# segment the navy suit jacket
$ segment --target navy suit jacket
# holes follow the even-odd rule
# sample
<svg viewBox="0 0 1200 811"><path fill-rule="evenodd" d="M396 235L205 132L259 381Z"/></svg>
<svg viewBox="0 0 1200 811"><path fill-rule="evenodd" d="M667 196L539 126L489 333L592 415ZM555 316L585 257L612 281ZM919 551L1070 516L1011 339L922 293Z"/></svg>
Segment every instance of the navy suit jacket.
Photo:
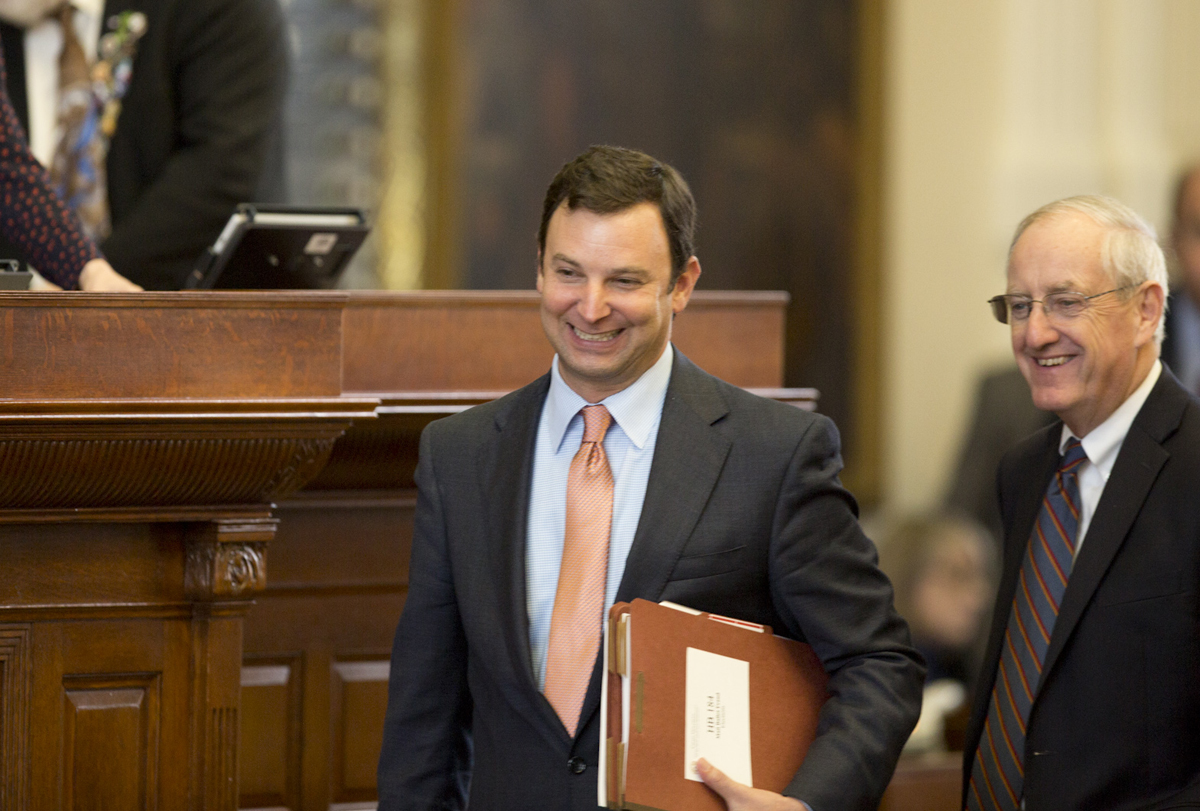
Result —
<svg viewBox="0 0 1200 811"><path fill-rule="evenodd" d="M1042 680L1028 722L1025 752L1025 811L1200 807L1200 424L1200 401L1186 392L1166 367L1133 423L1121 449L1072 570L1043 666ZM1017 446L1001 463L999 482L1005 537L1004 569L983 672L967 734L964 778L968 782L994 683L1001 645L1025 551L1045 489L1058 464L1061 423L1057 422Z"/></svg>
<svg viewBox="0 0 1200 811"><path fill-rule="evenodd" d="M836 430L828 419L749 394L709 376L676 352L644 505L617 599L666 600L759 622L812 645L830 673L831 698L822 711L817 739L788 790L820 811L876 808L919 709L923 669L892 603L891 586L877 568L875 548L858 528L855 503L836 478L841 467ZM535 684L530 653L525 581L525 533L534 443L549 376L499 400L431 424L422 435L417 477L419 488L408 597L395 639L384 740L379 770L380 809L596 809L596 769L598 751L599 661L586 697L579 730L573 740Z"/></svg>

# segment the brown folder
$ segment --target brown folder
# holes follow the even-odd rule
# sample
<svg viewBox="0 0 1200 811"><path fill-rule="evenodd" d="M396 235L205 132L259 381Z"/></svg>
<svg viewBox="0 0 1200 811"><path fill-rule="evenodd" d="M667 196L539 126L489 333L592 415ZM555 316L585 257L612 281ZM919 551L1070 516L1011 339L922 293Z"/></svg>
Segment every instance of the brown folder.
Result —
<svg viewBox="0 0 1200 811"><path fill-rule="evenodd" d="M749 662L749 679L752 786L779 792L792 780L816 734L818 713L826 697L827 674L809 645L773 635L769 627L639 599L614 605L610 612L601 737L604 748L601 793L609 808L661 811L703 810L724 811L724 802L704 784L685 778L685 748L687 653L689 647ZM630 704L627 729L624 722L623 704L626 693Z"/></svg>

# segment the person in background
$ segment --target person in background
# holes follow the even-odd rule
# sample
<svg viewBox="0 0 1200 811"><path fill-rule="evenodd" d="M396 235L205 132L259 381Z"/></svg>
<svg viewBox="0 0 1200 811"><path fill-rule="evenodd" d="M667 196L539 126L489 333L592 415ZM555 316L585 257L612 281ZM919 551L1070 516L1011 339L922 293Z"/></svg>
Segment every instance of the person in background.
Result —
<svg viewBox="0 0 1200 811"><path fill-rule="evenodd" d="M1003 572L965 746L963 802L968 809L1063 811L1102 808L1112 810L1200 807L1200 399L1187 391L1160 360L1167 281L1165 259L1153 228L1126 206L1109 198L1084 196L1054 202L1029 215L1017 228L1008 256L1006 292L991 299L993 316L1009 325L1012 351L1037 406L1059 418L1004 455L998 477L1004 540Z"/></svg>
<svg viewBox="0 0 1200 811"><path fill-rule="evenodd" d="M817 736L784 796L743 785L698 760L699 775L735 811L760 809L833 811L876 808L918 713L924 669L892 604L892 587L876 565L876 551L856 521L857 505L838 480L841 463L837 431L827 418L750 394L701 371L670 344L672 321L687 305L701 270L694 249L695 202L676 170L640 151L595 146L563 166L546 193L538 239L536 279L544 331L556 354L548 374L506 397L430 424L421 437L408 595L394 643L378 783L380 810L461 808L595 811L599 741L600 642L607 609L614 601L663 600L771 626L776 632L811 644L829 674L829 699L821 710Z"/></svg>
<svg viewBox="0 0 1200 811"><path fill-rule="evenodd" d="M1170 244L1173 250L1179 285L1169 297L1165 336L1162 348L1162 359L1187 389L1200 395L1200 164L1189 168L1181 174L1176 186Z"/></svg>
<svg viewBox="0 0 1200 811"><path fill-rule="evenodd" d="M116 267L147 289L180 289L196 261L218 235L238 203L279 197L282 192L281 114L288 69L284 22L278 0L137 0L0 0L0 37L9 60L8 91L19 114L26 122L33 154L50 169L56 188L83 222L86 231ZM268 192L263 182L267 174L277 188Z"/></svg>
<svg viewBox="0 0 1200 811"><path fill-rule="evenodd" d="M79 223L51 188L45 171L28 150L22 129L4 89L5 57L0 49L0 233L22 249L49 282L60 288L94 291L131 292L142 289L117 273L80 229Z"/></svg>
<svg viewBox="0 0 1200 811"><path fill-rule="evenodd" d="M946 749L945 717L963 707L976 683L986 628L986 620L995 594L996 548L986 531L972 519L949 514L913 516L897 524L880 543L880 566L894 583L896 608L909 624L914 645L926 660L927 670L921 717L905 749L906 753Z"/></svg>

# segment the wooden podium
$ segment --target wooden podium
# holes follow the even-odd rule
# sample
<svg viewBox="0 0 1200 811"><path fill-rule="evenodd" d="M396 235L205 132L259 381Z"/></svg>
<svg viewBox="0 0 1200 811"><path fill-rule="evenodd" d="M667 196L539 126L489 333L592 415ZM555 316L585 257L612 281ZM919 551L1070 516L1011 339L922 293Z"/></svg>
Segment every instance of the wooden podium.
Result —
<svg viewBox="0 0 1200 811"><path fill-rule="evenodd" d="M271 579L247 617L246 665L243 671L242 808L337 809L373 808L392 637L405 597L415 495L414 474L419 433L429 421L495 398L546 373L553 353L543 333L535 292L350 293L343 324L345 346L343 387L347 396L379 400L378 420L355 423L335 445L325 468L303 489L278 502L279 525L272 547ZM675 345L703 368L731 382L804 407L812 407L814 391L782 388L785 293L697 293L674 324Z"/></svg>
<svg viewBox="0 0 1200 811"><path fill-rule="evenodd" d="M267 547L277 528L269 505L305 484L323 466L336 440L354 420L373 420L377 400L342 395L342 317L346 296L335 294L110 294L0 293L0 688L0 809L236 809L242 618L266 581Z"/></svg>
<svg viewBox="0 0 1200 811"><path fill-rule="evenodd" d="M533 293L218 293L2 293L0 302L0 809L348 809L372 807L392 635L403 604L415 498L413 478L418 435L428 422L498 396L545 373L551 358ZM810 408L813 392L782 389L784 294L699 292L675 324L676 345L701 366L736 384Z"/></svg>

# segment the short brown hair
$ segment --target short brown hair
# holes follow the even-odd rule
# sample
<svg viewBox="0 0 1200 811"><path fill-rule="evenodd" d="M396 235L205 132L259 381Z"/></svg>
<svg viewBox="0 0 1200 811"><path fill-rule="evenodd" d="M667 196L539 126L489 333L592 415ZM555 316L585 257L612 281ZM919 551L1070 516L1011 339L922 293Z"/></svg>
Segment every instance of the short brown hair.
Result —
<svg viewBox="0 0 1200 811"><path fill-rule="evenodd" d="M548 225L555 211L565 202L569 210L581 208L597 214L618 213L645 201L658 205L664 223L672 259L671 285L673 286L694 252L694 237L696 218L695 202L687 183L674 168L639 151L618 147L598 145L590 148L563 166L552 181L546 193L538 235L539 250L544 252Z"/></svg>

